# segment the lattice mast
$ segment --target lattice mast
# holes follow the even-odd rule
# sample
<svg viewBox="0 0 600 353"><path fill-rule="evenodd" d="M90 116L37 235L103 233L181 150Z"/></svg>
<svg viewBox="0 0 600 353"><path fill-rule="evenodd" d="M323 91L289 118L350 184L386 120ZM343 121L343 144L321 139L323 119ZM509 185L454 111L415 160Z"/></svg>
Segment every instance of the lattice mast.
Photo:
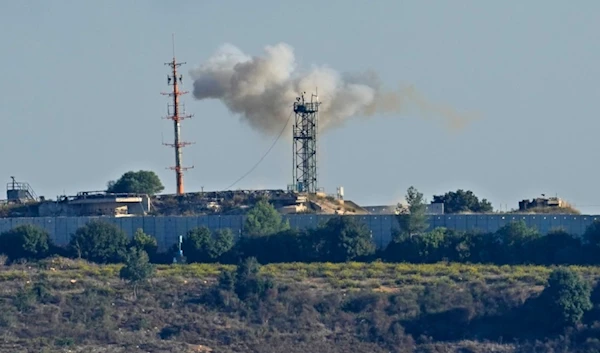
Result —
<svg viewBox="0 0 600 353"><path fill-rule="evenodd" d="M295 122L293 128L293 181L294 189L298 192L317 193L317 146L318 110L320 103L317 94L312 94L310 102L306 102L304 96L305 92L294 101Z"/></svg>
<svg viewBox="0 0 600 353"><path fill-rule="evenodd" d="M185 114L185 106L179 102L179 96L186 94L188 91L180 91L179 84L182 84L182 75L177 73L177 68L187 62L176 62L175 55L174 36L173 39L173 57L172 61L164 64L171 67L171 72L167 76L168 85L172 86L172 92L162 92L161 94L172 97L172 103L168 104L168 115L163 118L173 120L174 132L174 144L164 143L163 144L174 148L175 152L175 166L168 168L175 171L176 175L176 191L177 195L183 195L184 191L183 172L194 167L182 167L182 148L194 142L183 142L181 139L181 121L194 115L189 114Z"/></svg>

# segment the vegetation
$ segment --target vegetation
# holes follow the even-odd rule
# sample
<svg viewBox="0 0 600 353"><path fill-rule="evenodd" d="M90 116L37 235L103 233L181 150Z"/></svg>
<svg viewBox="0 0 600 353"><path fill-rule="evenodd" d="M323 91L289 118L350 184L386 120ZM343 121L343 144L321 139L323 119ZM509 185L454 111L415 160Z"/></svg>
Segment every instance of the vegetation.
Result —
<svg viewBox="0 0 600 353"><path fill-rule="evenodd" d="M137 285L140 283L149 279L154 275L155 267L150 263L148 255L146 252L135 247L131 247L124 260L124 264L119 273L120 278L130 282L134 285L134 296L137 296Z"/></svg>
<svg viewBox="0 0 600 353"><path fill-rule="evenodd" d="M44 258L48 256L54 248L48 232L38 227L31 225L20 225L4 233L0 234L0 250L7 256L10 261L25 260L32 260Z"/></svg>
<svg viewBox="0 0 600 353"><path fill-rule="evenodd" d="M463 213L467 212L474 213L488 213L493 211L493 207L489 201L485 199L480 200L471 190L466 191L459 188L456 192L451 191L446 193L443 195L433 195L433 203L444 203L444 213Z"/></svg>
<svg viewBox="0 0 600 353"><path fill-rule="evenodd" d="M71 239L69 244L70 252L80 258L99 263L112 263L121 261L126 251L129 240L125 232L115 225L101 220L92 220L87 224L78 229Z"/></svg>
<svg viewBox="0 0 600 353"><path fill-rule="evenodd" d="M407 190L406 201L408 204L408 214L399 214L398 221L401 235L410 236L424 232L429 226L427 222L426 208L426 204L422 194L412 186Z"/></svg>
<svg viewBox="0 0 600 353"><path fill-rule="evenodd" d="M283 222L281 216L273 206L267 200L260 200L255 205L248 213L246 219L244 226L244 235L250 237L264 236L274 234L289 229L289 225L287 222Z"/></svg>
<svg viewBox="0 0 600 353"><path fill-rule="evenodd" d="M234 237L230 229L226 229L217 231L213 233L209 228L203 226L189 230L183 240L182 249L188 261L193 262L214 263L221 259L224 254L231 250L234 244Z"/></svg>
<svg viewBox="0 0 600 353"><path fill-rule="evenodd" d="M132 171L127 172L121 176L117 181L109 181L107 185L107 193L129 193L153 195L159 193L165 189L159 178L153 171L147 171L141 170L136 172Z"/></svg>
<svg viewBox="0 0 600 353"><path fill-rule="evenodd" d="M158 252L158 243L156 239L152 236L144 233L142 229L137 229L132 238L130 242L130 246L146 252L150 259L156 259Z"/></svg>
<svg viewBox="0 0 600 353"><path fill-rule="evenodd" d="M508 224L493 233L459 232L441 228L427 231L422 219L424 199L414 187L408 190L409 213L402 215L391 244L376 250L369 229L353 218L335 216L315 229L301 230L291 229L264 203L255 206L239 238L229 230L214 232L204 226L190 230L183 238L182 248L188 264L171 264L174 247L161 254L158 240L138 229L132 238L110 223L96 219L77 230L66 248L53 246L44 230L31 226L16 228L0 235L0 252L11 262L0 268L0 326L2 333L0 352L29 351L84 351L107 352L143 351L248 352L491 352L597 352L600 348L600 220L590 225L582 237L576 237L561 229L542 234L521 221Z"/></svg>
<svg viewBox="0 0 600 353"><path fill-rule="evenodd" d="M546 267L440 264L330 263L295 263L261 266L251 257L237 266L212 264L158 265L152 281L137 281L136 295L131 296L131 283L121 281L124 265L97 265L78 260L51 258L32 266L16 264L0 268L3 293L0 299L0 323L3 337L0 352L29 351L51 352L72 351L116 352L136 351L227 352L480 352L556 352L559 347L564 351L580 353L598 351L598 317L586 302L598 307L600 302L589 293L590 285L598 292L599 267L571 267L551 269ZM564 323L566 327L560 328L543 325L531 326L535 323Z"/></svg>

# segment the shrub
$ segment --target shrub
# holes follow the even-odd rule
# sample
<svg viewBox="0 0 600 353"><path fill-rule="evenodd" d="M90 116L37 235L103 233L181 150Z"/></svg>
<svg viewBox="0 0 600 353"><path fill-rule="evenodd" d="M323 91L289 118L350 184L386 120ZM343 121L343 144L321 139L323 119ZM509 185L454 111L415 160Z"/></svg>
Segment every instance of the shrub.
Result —
<svg viewBox="0 0 600 353"><path fill-rule="evenodd" d="M8 257L11 262L16 260L23 259L32 260L45 258L50 255L53 245L48 233L42 228L32 225L22 225L1 234L0 235L0 251Z"/></svg>
<svg viewBox="0 0 600 353"><path fill-rule="evenodd" d="M154 259L157 254L158 245L156 239L152 236L144 233L142 228L137 229L134 235L131 240L130 245L132 247L134 247L140 250L144 250L148 255L150 259Z"/></svg>
<svg viewBox="0 0 600 353"><path fill-rule="evenodd" d="M591 289L589 285L576 273L566 268L560 268L553 271L549 277L547 286L536 300L536 308L540 317L544 317L544 323L548 325L550 330L559 330L565 327L574 325L580 322L584 314L592 308L592 304L590 299Z"/></svg>
<svg viewBox="0 0 600 353"><path fill-rule="evenodd" d="M116 263L121 261L125 254L129 240L125 232L113 224L100 220L93 220L84 226L78 229L71 239L69 246L71 250L76 256L93 262L102 263Z"/></svg>
<svg viewBox="0 0 600 353"><path fill-rule="evenodd" d="M216 232L214 236L208 227L202 226L190 230L183 239L182 248L184 254L189 261L190 262L197 262L210 263L218 261L224 253L228 252L234 246L234 240L233 233L228 229L223 229Z"/></svg>

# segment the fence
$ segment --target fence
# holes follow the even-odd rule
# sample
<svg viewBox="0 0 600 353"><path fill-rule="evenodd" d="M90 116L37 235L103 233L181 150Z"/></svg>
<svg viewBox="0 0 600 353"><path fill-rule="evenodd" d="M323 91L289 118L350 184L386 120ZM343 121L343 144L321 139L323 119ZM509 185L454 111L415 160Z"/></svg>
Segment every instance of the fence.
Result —
<svg viewBox="0 0 600 353"><path fill-rule="evenodd" d="M130 236L140 227L145 233L153 235L157 239L160 249L165 249L175 243L179 235L183 235L190 229L200 226L206 226L213 230L224 228L229 228L236 234L241 234L245 216L239 215L231 216L219 215L209 216L182 216L130 217L100 217L105 220L114 224L122 229ZM592 222L600 217L587 215L580 216L562 215L450 215L430 216L430 228L441 227L458 230L479 230L492 232L512 221L523 220L529 226L535 227L544 234L555 228L563 228L574 235L581 235ZM0 233L23 224L31 224L39 226L47 230L55 242L60 245L67 244L72 233L92 219L98 219L99 217L36 217L37 218L6 218L0 219ZM372 233L373 240L378 247L385 247L391 240L393 230L398 226L395 216L391 215L366 215L364 216L345 216L357 218L368 226ZM319 223L324 222L335 216L325 215L287 215L283 218L289 220L291 227L302 229L317 227Z"/></svg>

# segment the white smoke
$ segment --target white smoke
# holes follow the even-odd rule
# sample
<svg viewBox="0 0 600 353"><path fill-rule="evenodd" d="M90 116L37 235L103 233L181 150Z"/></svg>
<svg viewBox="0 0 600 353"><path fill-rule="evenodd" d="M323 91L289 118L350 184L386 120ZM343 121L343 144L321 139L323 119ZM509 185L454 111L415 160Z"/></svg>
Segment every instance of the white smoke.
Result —
<svg viewBox="0 0 600 353"><path fill-rule="evenodd" d="M327 67L314 67L307 71L298 70L296 63L293 48L285 43L265 47L265 55L261 57L250 57L231 44L222 45L204 64L190 71L194 84L193 95L198 99L220 99L231 112L241 115L253 128L270 135L281 130L292 110L292 104L302 92L307 92L306 99L310 100L312 94L318 89L319 99L321 103L319 110L319 129L325 130L339 126L353 116L369 116L379 113L401 114L411 103L419 108L419 113L439 115L451 127L460 127L473 118L456 112L448 107L437 107L429 103L411 87L397 91L383 92L378 75L371 72L356 74L341 74Z"/></svg>

